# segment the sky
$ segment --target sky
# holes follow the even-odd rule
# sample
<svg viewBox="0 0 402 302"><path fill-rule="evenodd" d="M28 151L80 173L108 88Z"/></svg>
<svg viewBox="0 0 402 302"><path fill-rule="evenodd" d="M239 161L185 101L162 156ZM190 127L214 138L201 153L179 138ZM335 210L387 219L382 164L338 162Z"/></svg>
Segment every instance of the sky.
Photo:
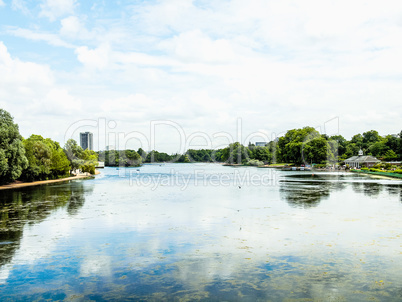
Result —
<svg viewBox="0 0 402 302"><path fill-rule="evenodd" d="M291 129L309 126L329 135L340 134L349 139L355 134L375 129L382 135L400 133L402 123L402 1L303 1L231 0L214 1L202 0L133 1L25 0L0 0L0 107L11 113L23 137L39 134L57 141L63 146L68 138L79 139L79 132L90 131L94 133L94 148L98 150L113 144L116 148L153 149L169 153L182 152L189 148L219 148L236 141L243 143L271 140Z"/></svg>

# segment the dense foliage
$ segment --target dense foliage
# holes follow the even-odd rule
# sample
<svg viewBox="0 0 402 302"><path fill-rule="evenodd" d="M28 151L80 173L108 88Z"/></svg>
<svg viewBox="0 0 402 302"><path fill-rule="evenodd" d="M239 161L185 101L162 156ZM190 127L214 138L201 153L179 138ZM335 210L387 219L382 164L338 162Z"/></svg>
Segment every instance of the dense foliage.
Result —
<svg viewBox="0 0 402 302"><path fill-rule="evenodd" d="M39 135L31 135L29 138L23 141L27 158L29 163L27 168L23 172L21 178L27 181L55 179L69 176L70 167L70 163L64 151L60 146L58 142L53 141L49 138L45 139Z"/></svg>
<svg viewBox="0 0 402 302"><path fill-rule="evenodd" d="M28 165L28 161L25 155L25 151L19 131L18 125L13 122L13 119L7 111L0 109L0 184L8 183L17 179L21 176L22 172Z"/></svg>
<svg viewBox="0 0 402 302"><path fill-rule="evenodd" d="M113 150L103 151L99 152L99 156L100 160L105 162L105 166L116 166L127 167L140 166L143 160L143 159L139 153L134 150L126 149L128 150L120 150L122 151Z"/></svg>
<svg viewBox="0 0 402 302"><path fill-rule="evenodd" d="M203 149L199 150L189 149L183 154L169 154L153 150L148 153L141 148L137 149L135 160L129 163L125 160L127 152L136 152L132 150L120 151L107 151L99 153L105 160L105 166L134 166L143 163L175 162L179 163L196 162L224 162L230 164L238 164L258 166L265 164L278 163L309 164L316 164L321 167L343 162L347 158L357 155L361 148L365 155L372 155L384 161L402 160L402 131L397 135L380 136L377 131L373 130L360 134L354 135L350 141L338 134L330 137L321 134L311 126L303 128L290 130L283 136L262 146L256 146L250 143L247 147L237 142L231 144L227 147L222 149Z"/></svg>
<svg viewBox="0 0 402 302"><path fill-rule="evenodd" d="M64 147L64 151L70 163L72 170L76 170L78 169L84 172L88 172L95 175L95 168L98 163L98 154L94 151L88 149L84 150L77 143L74 139L69 139Z"/></svg>
<svg viewBox="0 0 402 302"><path fill-rule="evenodd" d="M67 142L64 149L60 147L59 143L48 138L46 139L39 135L31 135L28 139L24 139L20 136L18 125L13 123L13 119L7 111L0 109L0 184L4 184L12 182L16 180L30 181L54 179L66 177L70 175L70 171L78 169L84 172L95 173L95 168L98 163L98 156L96 152L88 150L82 150L75 140L71 139Z"/></svg>

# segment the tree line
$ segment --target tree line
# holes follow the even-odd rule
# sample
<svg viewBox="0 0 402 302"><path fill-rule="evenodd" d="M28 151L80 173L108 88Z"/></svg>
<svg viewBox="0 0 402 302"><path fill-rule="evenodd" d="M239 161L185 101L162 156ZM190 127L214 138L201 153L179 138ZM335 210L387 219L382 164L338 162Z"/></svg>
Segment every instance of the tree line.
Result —
<svg viewBox="0 0 402 302"><path fill-rule="evenodd" d="M82 150L75 140L71 139L67 141L66 145L62 149L59 143L48 138L33 134L29 138L25 139L20 135L18 125L14 123L12 116L6 111L0 108L0 184L4 184L12 182L16 180L27 181L32 181L54 179L68 177L72 170L79 169L83 172L87 172L94 174L98 159L97 153L89 150Z"/></svg>
<svg viewBox="0 0 402 302"><path fill-rule="evenodd" d="M101 151L98 156L104 160L106 166L127 166L140 165L144 163L176 162L180 163L197 162L223 162L231 164L258 165L277 163L309 164L330 165L342 163L348 158L357 155L361 149L365 155L372 155L383 161L389 161L402 160L402 131L398 134L382 136L374 129L363 133L354 135L350 140L346 140L342 135L329 136L325 134L321 134L311 126L287 131L285 135L269 142L264 146L256 146L250 143L246 147L238 142L230 144L225 148L219 149L203 149L199 150L189 149L183 154L168 154L154 150L147 152L141 148L137 150L111 151Z"/></svg>
<svg viewBox="0 0 402 302"><path fill-rule="evenodd" d="M94 174L98 159L105 162L105 166L139 166L144 163L176 162L180 163L201 162L217 162L259 166L264 164L281 163L330 165L343 162L347 158L357 155L360 149L367 155L372 155L383 161L389 161L402 160L402 131L398 134L382 136L374 130L354 135L349 141L340 135L328 136L320 133L312 127L288 130L285 135L269 142L264 146L256 146L250 142L247 147L238 142L233 143L224 148L218 149L189 149L183 154L169 154L154 150L147 152L140 148L136 151L130 149L124 150L94 151L82 149L75 140L70 138L62 149L59 143L39 135L33 135L25 139L20 135L18 125L14 123L11 114L0 108L0 184L11 182L18 179L28 181L62 178L68 176L72 170L77 169Z"/></svg>

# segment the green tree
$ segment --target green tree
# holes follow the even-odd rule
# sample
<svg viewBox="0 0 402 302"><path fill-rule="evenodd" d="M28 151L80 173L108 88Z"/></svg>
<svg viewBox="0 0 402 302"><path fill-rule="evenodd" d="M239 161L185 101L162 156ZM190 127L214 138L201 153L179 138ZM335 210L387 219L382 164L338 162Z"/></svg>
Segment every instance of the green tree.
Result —
<svg viewBox="0 0 402 302"><path fill-rule="evenodd" d="M70 169L70 164L66 155L58 143L48 138L46 139L39 135L31 135L29 138L23 141L26 152L26 155L29 163L28 167L24 170L22 178L29 181L60 178L67 176Z"/></svg>
<svg viewBox="0 0 402 302"><path fill-rule="evenodd" d="M25 155L25 151L19 131L18 125L13 122L13 117L6 111L0 108L0 184L4 184L16 180L21 176L22 172L28 165L28 161Z"/></svg>
<svg viewBox="0 0 402 302"><path fill-rule="evenodd" d="M390 161L397 159L398 156L397 155L393 150L389 150L383 155L385 156L383 156L385 160Z"/></svg>
<svg viewBox="0 0 402 302"><path fill-rule="evenodd" d="M277 160L290 163L295 163L299 164L303 162L303 160L311 160L313 156L310 149L307 144L312 140L316 138L322 138L325 142L325 139L318 132L318 131L311 127L305 127L301 129L297 129L289 130L284 136L279 138L277 146L276 151ZM303 156L306 152L307 156Z"/></svg>
<svg viewBox="0 0 402 302"><path fill-rule="evenodd" d="M393 150L396 154L398 151L398 147L399 139L397 135L388 135L385 137L386 141L385 143L388 148L388 149Z"/></svg>
<svg viewBox="0 0 402 302"><path fill-rule="evenodd" d="M366 150L372 155L377 157L380 156L384 155L389 149L387 145L386 146L387 139L382 139L380 140L375 142L370 145Z"/></svg>
<svg viewBox="0 0 402 302"><path fill-rule="evenodd" d="M147 152L142 149L143 148L139 148L137 151L137 153L141 156L142 160L142 162L145 162L147 156Z"/></svg>
<svg viewBox="0 0 402 302"><path fill-rule="evenodd" d="M250 150L238 142L235 142L222 150L222 157L223 161L224 161L231 164L243 164L247 163L250 159Z"/></svg>
<svg viewBox="0 0 402 302"><path fill-rule="evenodd" d="M79 169L80 166L83 165L82 155L84 151L83 151L82 147L78 145L76 141L73 139L69 139L66 143L64 147L64 151L67 157L70 162L71 169L74 170Z"/></svg>
<svg viewBox="0 0 402 302"><path fill-rule="evenodd" d="M398 151L396 152L400 160L402 160L402 131L401 131L398 136Z"/></svg>
<svg viewBox="0 0 402 302"><path fill-rule="evenodd" d="M361 134L357 134L353 136L350 142L351 143L355 144L359 149L362 148L363 148L363 136Z"/></svg>
<svg viewBox="0 0 402 302"><path fill-rule="evenodd" d="M129 150L122 151L120 152L119 157L119 165L122 166L140 166L142 161L142 157L136 151L127 149Z"/></svg>
<svg viewBox="0 0 402 302"><path fill-rule="evenodd" d="M343 157L341 158L346 159L350 157L358 155L360 148L356 143L350 142L346 144L346 150Z"/></svg>
<svg viewBox="0 0 402 302"><path fill-rule="evenodd" d="M364 132L363 135L363 144L362 148L366 150L368 150L371 145L381 140L381 136L379 134L376 130L369 130L371 131Z"/></svg>
<svg viewBox="0 0 402 302"><path fill-rule="evenodd" d="M265 163L270 163L272 157L268 147L256 147L252 145L249 145L248 149L250 150L250 158L255 159L259 161L261 161Z"/></svg>
<svg viewBox="0 0 402 302"><path fill-rule="evenodd" d="M57 146L53 151L52 149L51 163L52 161L51 168L52 178L59 178L68 176L71 168L70 163L64 151L57 142Z"/></svg>
<svg viewBox="0 0 402 302"><path fill-rule="evenodd" d="M312 162L315 163L323 163L328 161L331 162L335 162L335 158L334 158L332 149L328 141L322 136L318 136L320 137L315 137L304 144L303 149L304 160L308 163Z"/></svg>
<svg viewBox="0 0 402 302"><path fill-rule="evenodd" d="M95 151L87 149L81 153L81 158L79 158L83 161L79 167L79 169L83 172L87 172L91 174L95 174L95 167L97 166L98 162L98 155Z"/></svg>
<svg viewBox="0 0 402 302"><path fill-rule="evenodd" d="M51 169L51 159L52 153L51 149L45 142L43 137L39 135L31 135L29 138L23 141L26 152L26 155L29 163L27 168L24 171L22 178L29 181L40 180L48 179Z"/></svg>
<svg viewBox="0 0 402 302"><path fill-rule="evenodd" d="M335 141L337 144L337 156L340 158L342 158L346 151L348 142L347 141L342 135L333 135L335 136L331 136L329 140L331 141Z"/></svg>

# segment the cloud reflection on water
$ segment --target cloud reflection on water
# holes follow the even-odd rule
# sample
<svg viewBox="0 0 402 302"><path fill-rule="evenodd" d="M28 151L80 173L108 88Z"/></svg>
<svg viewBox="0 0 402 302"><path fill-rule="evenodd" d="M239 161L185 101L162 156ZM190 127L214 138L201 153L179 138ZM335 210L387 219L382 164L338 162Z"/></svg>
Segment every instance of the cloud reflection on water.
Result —
<svg viewBox="0 0 402 302"><path fill-rule="evenodd" d="M29 238L40 238L44 244L55 244L43 251L36 250L37 257L30 262L25 258L14 257L13 264L43 265L43 258L54 264L55 259L61 259L60 264L46 269L60 271L64 267L76 268L63 284L56 284L54 288L62 289L71 297L75 295L89 297L95 294L96 283L103 284L96 294L100 297L117 297L121 295L134 298L163 299L169 298L222 300L273 299L293 298L298 299L343 299L363 300L397 293L400 273L395 264L400 260L400 239L402 235L397 228L401 223L401 204L395 201L400 185L381 183L374 186L374 198L368 198L368 184L356 185L352 178L334 180L324 174L314 178L307 174L293 174L280 173L281 181L279 186L244 186L240 189L235 186L189 186L184 192L176 186L161 186L154 190L150 187L128 186L126 179L104 177L94 181L94 191L85 197L86 201L73 217L62 211L56 211L46 221L37 224L23 234ZM26 251L37 243L25 240L20 249ZM17 282L17 275L7 275L9 282ZM224 167L214 168L217 174L228 169ZM298 194L313 197L298 201ZM79 282L92 285L83 290ZM184 169L191 169L191 165L183 165ZM116 172L106 169L104 174ZM29 292L30 286L21 287ZM384 285L375 283L384 280Z"/></svg>

